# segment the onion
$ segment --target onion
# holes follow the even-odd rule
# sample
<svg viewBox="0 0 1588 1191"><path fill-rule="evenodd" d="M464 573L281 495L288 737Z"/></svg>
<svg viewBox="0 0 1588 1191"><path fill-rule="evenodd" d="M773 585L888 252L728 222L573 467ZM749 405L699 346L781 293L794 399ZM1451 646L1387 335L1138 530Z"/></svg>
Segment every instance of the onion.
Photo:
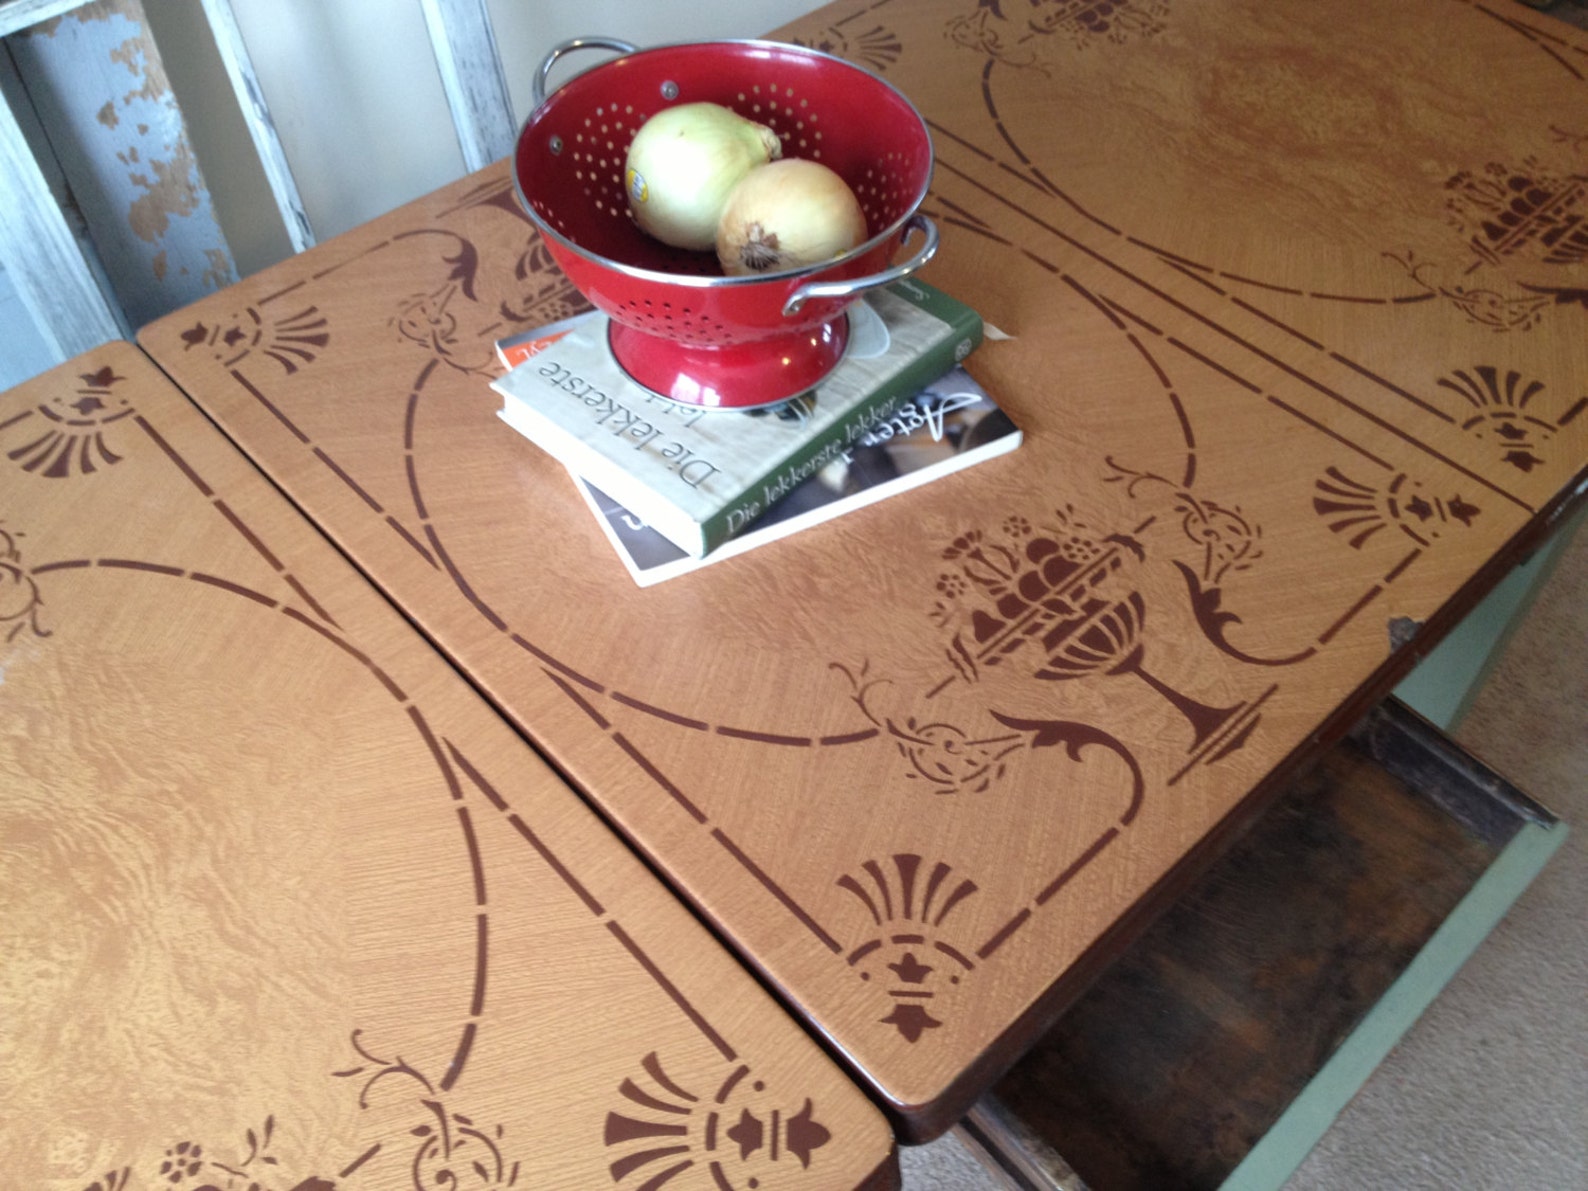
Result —
<svg viewBox="0 0 1588 1191"><path fill-rule="evenodd" d="M867 239L867 221L853 192L836 172L814 160L789 158L752 169L731 192L716 231L715 248L724 272L730 275L769 273L801 267L843 255Z"/></svg>
<svg viewBox="0 0 1588 1191"><path fill-rule="evenodd" d="M713 247L720 214L731 190L750 170L780 156L781 144L776 132L715 103L696 102L664 109L641 125L629 147L626 160L625 184L631 212L641 229L665 243L680 248L708 250Z"/></svg>

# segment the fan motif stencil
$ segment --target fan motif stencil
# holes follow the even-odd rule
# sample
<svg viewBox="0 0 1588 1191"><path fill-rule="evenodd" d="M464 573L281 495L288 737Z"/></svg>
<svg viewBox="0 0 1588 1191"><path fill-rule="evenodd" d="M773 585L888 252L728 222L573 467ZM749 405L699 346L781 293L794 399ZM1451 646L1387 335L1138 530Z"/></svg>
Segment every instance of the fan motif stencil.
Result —
<svg viewBox="0 0 1588 1191"><path fill-rule="evenodd" d="M1492 445L1503 462L1526 474L1546 462L1540 451L1588 406L1588 396L1580 397L1553 421L1534 403L1546 390L1545 384L1514 369L1504 371L1489 365L1455 370L1435 382L1442 389L1460 398L1466 409L1459 426L1476 439Z"/></svg>
<svg viewBox="0 0 1588 1191"><path fill-rule="evenodd" d="M655 1051L644 1056L635 1075L624 1080L617 1090L618 1106L606 1115L603 1140L613 1156L608 1169L613 1182L626 1191L656 1191L684 1175L678 1186L726 1191L753 1191L788 1168L810 1169L814 1154L833 1139L830 1129L818 1119L813 1099L805 1095L782 1101L743 1063L732 1068L714 1088L688 1087L666 1069Z"/></svg>
<svg viewBox="0 0 1588 1191"><path fill-rule="evenodd" d="M884 25L872 25L862 28L856 15L840 21L828 27L815 37L806 39L794 38L791 43L864 64L880 73L898 61L903 50L902 41L896 32Z"/></svg>
<svg viewBox="0 0 1588 1191"><path fill-rule="evenodd" d="M1383 485L1356 479L1332 465L1315 485L1314 510L1327 523L1331 531L1345 538L1354 549L1362 549L1375 535L1387 529L1397 530L1422 548L1428 546L1451 529L1469 527L1482 510L1455 493L1442 497L1402 472Z"/></svg>
<svg viewBox="0 0 1588 1191"><path fill-rule="evenodd" d="M296 373L301 366L312 361L330 342L326 319L314 306L302 308L269 320L257 306L250 306L223 322L197 321L180 335L185 350L206 352L217 362L228 368L236 366L256 352L274 361L288 376Z"/></svg>
<svg viewBox="0 0 1588 1191"><path fill-rule="evenodd" d="M846 952L845 960L861 981L876 984L890 1001L889 1012L878 1021L895 1029L909 1042L916 1043L924 1033L942 1026L940 1001L977 965L967 953L971 945L955 938L942 928L959 905L978 891L977 883L955 873L952 866L940 860L928 866L920 855L900 853L885 860L866 860L857 872L845 874L835 883L861 903L877 930Z"/></svg>
<svg viewBox="0 0 1588 1191"><path fill-rule="evenodd" d="M116 425L136 412L117 387L126 380L108 365L93 372L78 375L79 385L71 391L53 396L35 407L0 421L0 436L6 459L24 471L50 479L90 474L121 461L107 437Z"/></svg>

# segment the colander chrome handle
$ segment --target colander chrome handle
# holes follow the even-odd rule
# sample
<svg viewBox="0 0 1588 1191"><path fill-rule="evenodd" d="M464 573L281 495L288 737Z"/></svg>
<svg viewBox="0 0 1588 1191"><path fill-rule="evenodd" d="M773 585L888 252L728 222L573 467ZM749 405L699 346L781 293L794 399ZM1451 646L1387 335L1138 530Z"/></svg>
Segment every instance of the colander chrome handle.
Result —
<svg viewBox="0 0 1588 1191"><path fill-rule="evenodd" d="M797 313L807 300L814 298L843 298L887 285L906 277L928 262L934 256L939 244L939 233L934 221L917 211L911 215L905 225L904 234L907 239L912 232L919 231L926 237L920 249L909 259L878 273L855 279L836 281L807 283L793 293L783 306L783 315L788 316Z"/></svg>
<svg viewBox="0 0 1588 1191"><path fill-rule="evenodd" d="M532 91L533 107L538 107L545 101L547 79L556 62L569 52L585 49L607 49L622 53L634 53L639 47L618 39L600 36L592 36L567 40L553 47L541 62L532 80Z"/></svg>

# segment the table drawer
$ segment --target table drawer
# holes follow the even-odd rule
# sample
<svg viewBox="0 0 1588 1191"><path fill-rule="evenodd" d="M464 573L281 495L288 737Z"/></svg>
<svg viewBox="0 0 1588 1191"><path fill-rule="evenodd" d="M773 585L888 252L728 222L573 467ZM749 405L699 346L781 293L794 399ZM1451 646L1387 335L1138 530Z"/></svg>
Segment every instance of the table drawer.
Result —
<svg viewBox="0 0 1588 1191"><path fill-rule="evenodd" d="M1378 707L1351 736L1290 783L1271 808L1143 935L978 1104L960 1128L962 1138L1014 1188L1099 1191L1276 1187L1283 1182L1344 1104L1541 868L1567 833L1563 823L1393 699Z"/></svg>

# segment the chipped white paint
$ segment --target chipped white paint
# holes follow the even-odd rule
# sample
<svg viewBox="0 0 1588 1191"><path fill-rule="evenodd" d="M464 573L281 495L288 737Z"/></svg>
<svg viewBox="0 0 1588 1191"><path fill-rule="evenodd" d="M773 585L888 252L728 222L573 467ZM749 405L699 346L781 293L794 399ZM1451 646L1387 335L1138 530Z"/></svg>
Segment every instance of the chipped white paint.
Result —
<svg viewBox="0 0 1588 1191"><path fill-rule="evenodd" d="M116 298L133 328L235 280L229 249L216 217L179 108L145 20L140 0L95 0L13 35L7 43Z"/></svg>
<svg viewBox="0 0 1588 1191"><path fill-rule="evenodd" d="M511 153L517 133L508 87L485 0L420 0L466 168L473 171Z"/></svg>
<svg viewBox="0 0 1588 1191"><path fill-rule="evenodd" d="M70 226L54 202L50 184L39 165L9 104L0 103L0 176L6 179L5 201L0 203L0 262L47 350L58 361L127 334L119 313L105 298L97 258L83 253ZM7 335L1 351L23 336Z"/></svg>
<svg viewBox="0 0 1588 1191"><path fill-rule="evenodd" d="M0 0L0 38L35 24L57 17L79 6L84 0Z"/></svg>

